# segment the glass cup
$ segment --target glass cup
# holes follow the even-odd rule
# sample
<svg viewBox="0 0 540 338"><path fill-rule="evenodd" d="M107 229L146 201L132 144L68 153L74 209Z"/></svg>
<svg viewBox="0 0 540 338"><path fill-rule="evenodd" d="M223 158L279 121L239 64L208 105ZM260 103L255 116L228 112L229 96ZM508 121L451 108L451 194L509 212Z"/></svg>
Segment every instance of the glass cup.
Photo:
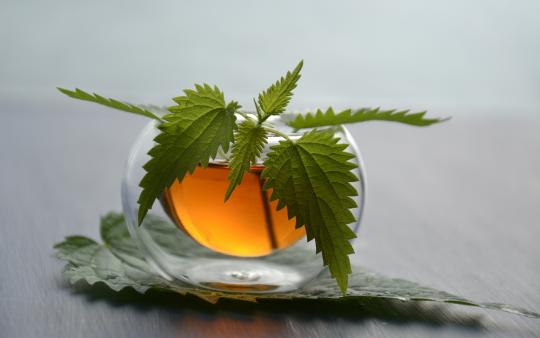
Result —
<svg viewBox="0 0 540 338"><path fill-rule="evenodd" d="M122 185L122 200L124 214L129 231L145 258L156 271L171 282L186 283L210 289L231 292L263 293L292 291L302 286L324 270L321 255L316 253L314 240L307 243L303 227L296 230L294 219L288 220L286 208L276 210L277 202L269 200L270 192L262 190L261 172L264 168L263 163L271 147L284 138L269 135L267 144L260 158L233 193L228 201L224 202L225 192L228 186L228 154L219 151L216 158L210 161L208 168L198 167L181 182L175 181L172 186L165 190L140 226L137 224L138 198L141 191L139 184L145 173L143 166L149 159L148 152L154 145L153 139L158 134L157 121L151 121L139 135L130 152ZM357 220L348 226L357 233L362 215L365 198L365 174L361 155L352 136L345 127L335 128L336 136L349 145L346 150L356 155L358 167L354 172L359 180L353 183L359 194L354 199L359 207L352 210ZM302 135L285 124L279 116L272 116L268 121L274 128L295 140ZM157 234L152 224L158 217L160 221L170 223L171 232Z"/></svg>

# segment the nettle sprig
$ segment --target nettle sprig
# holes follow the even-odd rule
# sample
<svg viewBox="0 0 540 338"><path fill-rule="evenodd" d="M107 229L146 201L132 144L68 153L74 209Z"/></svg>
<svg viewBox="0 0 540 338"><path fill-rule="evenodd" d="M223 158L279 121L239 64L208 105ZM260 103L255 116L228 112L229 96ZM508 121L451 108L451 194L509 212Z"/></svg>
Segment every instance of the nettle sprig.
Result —
<svg viewBox="0 0 540 338"><path fill-rule="evenodd" d="M140 183L142 190L139 198L138 220L140 224L165 189L194 171L198 166L207 167L210 160L215 158L220 150L227 152L231 146L229 185L224 198L226 202L250 168L261 155L270 134L284 138L276 145L272 146L265 161L261 178L264 182L263 189L272 189L270 200L278 200L277 209L287 208L289 218L295 218L297 228L305 226L308 241L315 239L317 253L321 252L324 265L328 266L331 274L336 280L342 292L346 292L351 266L348 255L355 253L350 241L356 234L347 226L356 220L350 209L357 207L353 198L359 194L351 183L359 180L352 170L358 166L351 161L355 155L346 152L347 144L341 143L329 126L377 120L398 122L416 126L425 126L444 121L444 119L425 119L425 112L411 113L407 110L350 109L337 113L331 108L297 116L289 121L288 125L297 130L311 128L295 141L266 123L268 118L285 112L298 82L303 64L302 60L295 68L257 96L254 113L243 111L241 106L235 101L226 102L224 95L217 87L206 84L196 85L194 89L185 89L183 95L173 99L176 105L169 107L167 114L160 116L142 106L125 103L95 94L89 94L79 89L73 91L57 88L63 93L73 98L89 101L158 120L159 134L154 138L155 144L148 154L152 157L144 166L146 173ZM236 116L242 116L243 120L238 124Z"/></svg>

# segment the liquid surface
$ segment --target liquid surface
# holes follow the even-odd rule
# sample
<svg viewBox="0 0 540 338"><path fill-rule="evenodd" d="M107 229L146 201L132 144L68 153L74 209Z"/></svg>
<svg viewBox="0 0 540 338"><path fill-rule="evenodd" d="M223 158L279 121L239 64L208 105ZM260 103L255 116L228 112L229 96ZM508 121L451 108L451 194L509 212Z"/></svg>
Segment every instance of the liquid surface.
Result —
<svg viewBox="0 0 540 338"><path fill-rule="evenodd" d="M228 166L211 164L208 168L198 167L192 175L186 175L181 183L177 181L169 188L164 191L162 202L167 212L177 225L195 240L209 249L226 254L236 256L251 257L267 255L275 250L288 247L306 235L303 227L295 229L295 218L289 220L287 216L287 208L276 211L277 201L269 202L271 190L263 191L260 177L263 167L252 167L250 172L246 173L241 184L234 191L228 201L224 202L225 193L229 184L227 177L230 171Z"/></svg>

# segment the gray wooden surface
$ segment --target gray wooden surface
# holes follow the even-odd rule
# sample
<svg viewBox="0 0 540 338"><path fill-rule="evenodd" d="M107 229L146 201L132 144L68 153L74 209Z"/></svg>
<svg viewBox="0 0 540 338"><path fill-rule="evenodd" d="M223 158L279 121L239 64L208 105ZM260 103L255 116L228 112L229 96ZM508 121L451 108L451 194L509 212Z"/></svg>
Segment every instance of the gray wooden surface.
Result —
<svg viewBox="0 0 540 338"><path fill-rule="evenodd" d="M128 148L146 120L87 105L67 103L61 106L3 108L0 114L0 337L268 337L390 337L522 337L540 336L540 321L492 311L484 311L458 306L407 306L391 303L321 307L313 304L288 306L227 303L213 306L193 298L152 296L147 298L128 292L115 295L100 287L87 292L74 291L61 278L62 263L53 257L52 245L70 233L98 237L98 217L110 210L120 210L119 185ZM372 123L354 127L353 131L364 154L368 173L368 202L354 261L391 276L406 278L481 301L505 302L540 311L540 223L540 119L531 118L457 118L446 124L426 129Z"/></svg>

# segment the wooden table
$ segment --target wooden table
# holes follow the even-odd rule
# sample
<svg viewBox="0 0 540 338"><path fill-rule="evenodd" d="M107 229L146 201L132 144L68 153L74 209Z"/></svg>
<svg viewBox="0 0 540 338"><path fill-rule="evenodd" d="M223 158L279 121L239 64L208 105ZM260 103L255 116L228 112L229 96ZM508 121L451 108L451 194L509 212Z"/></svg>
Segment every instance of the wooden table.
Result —
<svg viewBox="0 0 540 338"><path fill-rule="evenodd" d="M62 262L53 257L52 245L66 235L81 234L98 238L98 217L111 210L120 210L119 186L125 159L131 143L146 120L75 102L55 107L12 108L0 110L0 337L281 337L354 337L358 336L441 337L501 337L540 336L540 321L502 313L451 305L439 306L409 306L392 303L340 307L286 306L227 303L210 305L194 298L162 296L140 297L129 291L116 295L100 287L87 292L75 291L61 277ZM368 173L368 202L354 261L388 275L405 278L480 301L506 302L540 312L540 223L540 118L479 118L457 118L446 124L424 129L396 125L371 123L351 128L364 154Z"/></svg>

